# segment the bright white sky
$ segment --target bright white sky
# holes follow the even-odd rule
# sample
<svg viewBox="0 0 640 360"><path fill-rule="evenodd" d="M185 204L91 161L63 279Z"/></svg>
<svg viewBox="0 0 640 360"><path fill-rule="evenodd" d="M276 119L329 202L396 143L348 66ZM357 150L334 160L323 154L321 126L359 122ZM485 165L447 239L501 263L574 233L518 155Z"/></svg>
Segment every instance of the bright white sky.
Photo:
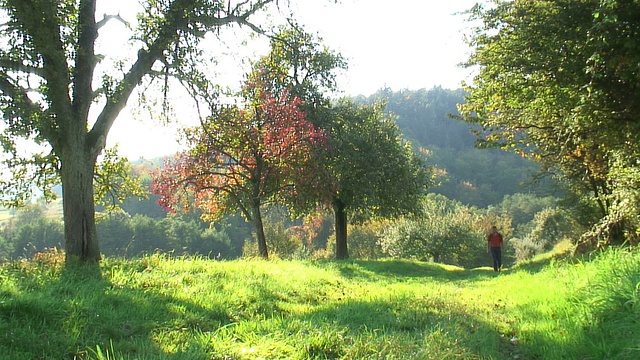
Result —
<svg viewBox="0 0 640 360"><path fill-rule="evenodd" d="M388 87L395 91L404 89L415 90L437 86L452 89L459 88L462 81L470 78L470 70L461 68L457 65L467 59L470 51L463 41L463 31L469 26L464 22L465 16L454 14L471 8L477 0L343 0L339 5L330 0L291 0L298 20L310 32L318 32L327 46L343 55L348 60L349 68L339 79L339 88L343 90L345 95L371 95L381 88ZM176 135L177 123L162 127L156 126L151 122L130 121L131 112L127 107L116 121L108 138L108 147L118 143L120 152L131 160L143 157L148 159L173 153L177 150ZM221 63L215 70L221 73L238 74L234 86L239 84L246 69L239 68L241 63L235 58ZM268 52L267 41L256 42L250 55L256 58ZM117 7L104 11L108 13L122 12L116 4L131 4L130 0L110 1L109 5Z"/></svg>
<svg viewBox="0 0 640 360"><path fill-rule="evenodd" d="M468 48L463 42L464 15L453 15L473 7L477 0L345 0L339 5L325 3L321 6L310 6L309 1L300 0L304 5L300 12L303 21L311 29L317 29L327 44L347 58L350 66L347 76L342 81L342 87L348 95L369 95L386 86L394 90L430 88L438 85L453 89L460 87L460 82L467 76L467 71L456 66L467 58Z"/></svg>

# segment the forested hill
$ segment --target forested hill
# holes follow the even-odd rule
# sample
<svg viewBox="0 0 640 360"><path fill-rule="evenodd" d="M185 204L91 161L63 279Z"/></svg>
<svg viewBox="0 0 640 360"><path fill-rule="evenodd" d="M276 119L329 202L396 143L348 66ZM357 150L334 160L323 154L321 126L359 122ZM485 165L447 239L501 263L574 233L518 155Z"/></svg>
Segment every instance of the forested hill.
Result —
<svg viewBox="0 0 640 360"><path fill-rule="evenodd" d="M452 90L435 87L431 89L392 91L388 89L383 89L368 97L361 96L355 99L359 102L370 103L382 99L387 101L387 110L396 115L398 124L404 136L412 142L415 148L426 154L428 164L434 166L437 170L439 186L432 187L432 191L460 201L465 204L483 207L501 202L505 195L526 192L532 192L547 196L550 191L549 186L531 185L532 176L540 169L533 161L523 158L518 155L495 149L475 149L475 136L471 131L472 125L452 118L450 114L457 115L457 104L464 102L465 93L462 89Z"/></svg>

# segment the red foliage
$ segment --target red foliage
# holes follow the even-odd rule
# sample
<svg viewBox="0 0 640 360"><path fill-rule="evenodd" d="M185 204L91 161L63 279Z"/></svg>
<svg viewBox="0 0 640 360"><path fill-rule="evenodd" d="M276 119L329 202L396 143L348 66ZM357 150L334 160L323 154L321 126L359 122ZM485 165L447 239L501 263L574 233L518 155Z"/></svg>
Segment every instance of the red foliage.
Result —
<svg viewBox="0 0 640 360"><path fill-rule="evenodd" d="M323 165L318 156L328 143L327 135L308 121L304 112L300 110L300 100L296 98L290 99L286 92L277 97L265 92L256 92L252 94L258 98L244 110L236 106L220 107L202 126L188 130L189 150L176 156L165 164L165 169L154 177L153 191L161 196L159 203L170 211L188 211L192 206L200 209L210 220L226 212L241 210L250 218L251 202L281 201L293 208L302 208L332 189L328 186L331 182Z"/></svg>

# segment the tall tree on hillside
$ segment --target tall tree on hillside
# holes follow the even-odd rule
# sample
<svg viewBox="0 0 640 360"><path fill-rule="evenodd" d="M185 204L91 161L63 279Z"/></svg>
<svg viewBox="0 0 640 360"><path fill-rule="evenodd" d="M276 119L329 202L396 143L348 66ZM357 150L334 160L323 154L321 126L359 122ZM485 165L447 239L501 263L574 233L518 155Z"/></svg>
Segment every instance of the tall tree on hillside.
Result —
<svg viewBox="0 0 640 360"><path fill-rule="evenodd" d="M135 89L141 84L175 76L185 82L197 85L206 85L198 68L201 53L198 46L205 35L231 24L245 25L253 29L258 28L249 22L250 16L264 9L272 0L223 1L219 0L175 0L142 2L143 11L138 17L138 26L132 37L139 48L136 58L127 63L100 64L106 67L121 68L121 76L108 76L96 72L96 67L104 57L96 52L98 35L110 36L100 31L104 23L119 17L106 15L100 20L96 20L96 0L50 0L44 1L0 0L0 10L6 21L0 29L0 105L4 126L0 142L9 156L6 163L12 170L13 180L2 183L3 187L24 190L35 184L46 188L54 182L62 181L66 256L91 262L100 260L100 252L96 235L93 182L97 158L104 148L109 131ZM15 149L22 138L44 145L45 151L26 158Z"/></svg>
<svg viewBox="0 0 640 360"><path fill-rule="evenodd" d="M576 1L568 0L546 1L517 0L513 1L496 1L489 8L477 5L470 11L471 19L482 21L468 41L475 50L466 65L478 67L479 71L468 91L467 103L460 108L466 120L482 125L485 131L482 140L489 146L501 146L538 159L545 169L561 173L573 188L597 204L602 220L593 234L607 241L624 239L638 241L640 192L628 189L638 189L640 168L636 160L640 154L640 27L640 8L637 1L597 0Z"/></svg>
<svg viewBox="0 0 640 360"><path fill-rule="evenodd" d="M306 115L300 109L300 98L290 99L285 90L278 98L262 89L260 78L252 78L246 83L243 100L249 104L245 109L235 105L218 107L201 125L188 131L187 137L189 149L167 164L154 182L154 191L161 196L160 203L171 210L188 210L192 205L200 210L209 221L227 213L235 213L239 211L255 226L259 252L262 257L269 258L262 218L261 207L267 202L282 201L294 208L304 207L306 203L314 202L319 189L324 189L327 177L320 163L315 162L313 154L327 144L327 136L306 120Z"/></svg>
<svg viewBox="0 0 640 360"><path fill-rule="evenodd" d="M349 221L356 222L377 217L382 218L392 217L417 211L420 207L420 199L430 182L430 171L412 150L410 143L402 139L396 121L384 112L384 103L369 105L355 105L349 99L344 99L334 105L328 129L331 137L332 150L328 166L338 186L331 200L331 205L335 218L336 244L336 258L345 259L349 257L347 225Z"/></svg>

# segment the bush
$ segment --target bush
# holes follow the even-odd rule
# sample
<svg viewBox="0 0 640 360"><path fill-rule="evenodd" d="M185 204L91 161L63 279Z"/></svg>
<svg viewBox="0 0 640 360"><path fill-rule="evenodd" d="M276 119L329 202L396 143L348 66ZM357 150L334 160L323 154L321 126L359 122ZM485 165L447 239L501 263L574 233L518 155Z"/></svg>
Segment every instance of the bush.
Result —
<svg viewBox="0 0 640 360"><path fill-rule="evenodd" d="M429 196L424 202L423 209L421 214L398 219L383 231L379 243L384 253L396 258L428 260L470 267L479 265L482 256L486 251L486 224L488 220L481 214L473 208L466 207L458 202L450 200L442 196Z"/></svg>
<svg viewBox="0 0 640 360"><path fill-rule="evenodd" d="M349 250L350 257L361 259L376 259L384 256L382 249L378 243L381 230L385 223L381 222L370 222L365 224L351 226L348 236Z"/></svg>
<svg viewBox="0 0 640 360"><path fill-rule="evenodd" d="M521 239L515 238L511 240L514 245L515 251L516 261L519 262L525 261L531 259L537 255L544 252L544 245L536 241L529 237L525 237L527 238Z"/></svg>
<svg viewBox="0 0 640 360"><path fill-rule="evenodd" d="M63 224L59 221L47 218L45 215L44 210L40 205L31 205L18 211L15 219L8 224L4 231L5 247L6 250L11 250L10 256L13 258L31 258L35 254L49 248L63 248L64 244L64 235Z"/></svg>
<svg viewBox="0 0 640 360"><path fill-rule="evenodd" d="M280 221L275 223L269 223L264 225L265 235L270 254L276 255L280 258L291 258L302 244L300 240L290 234L284 223Z"/></svg>
<svg viewBox="0 0 640 360"><path fill-rule="evenodd" d="M210 227L203 231L200 237L200 241L193 251L213 258L222 259L232 259L242 257L242 248L236 248L232 245L232 241L227 231L223 229L219 229L215 227Z"/></svg>
<svg viewBox="0 0 640 360"><path fill-rule="evenodd" d="M516 261L522 261L529 260L535 256L550 250L557 244L567 239L575 239L579 237L580 233L580 227L572 216L565 210L558 208L546 208L535 214L534 219L529 223L519 228L519 233L528 232L520 239L514 239L516 254Z"/></svg>

